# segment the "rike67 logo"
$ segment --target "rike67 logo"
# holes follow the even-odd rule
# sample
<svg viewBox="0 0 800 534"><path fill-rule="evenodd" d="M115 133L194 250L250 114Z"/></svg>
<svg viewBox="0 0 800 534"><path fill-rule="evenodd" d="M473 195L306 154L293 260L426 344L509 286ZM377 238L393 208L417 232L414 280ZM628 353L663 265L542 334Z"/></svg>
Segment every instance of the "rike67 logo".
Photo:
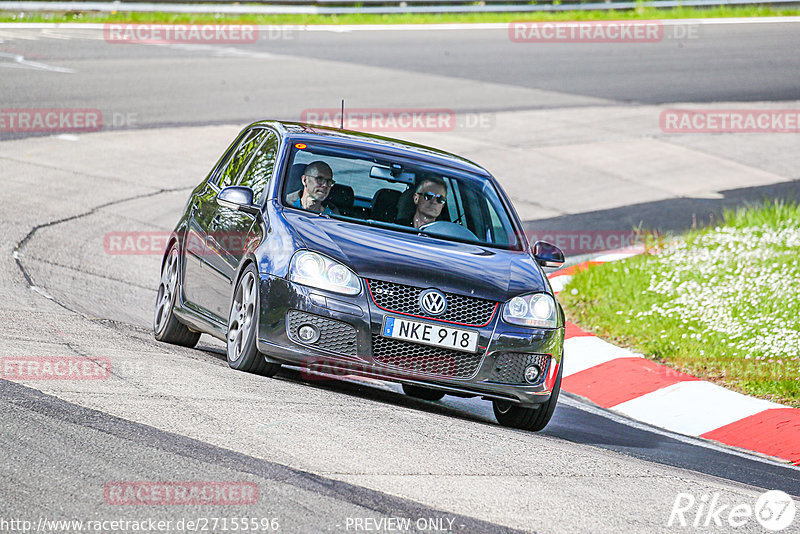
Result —
<svg viewBox="0 0 800 534"><path fill-rule="evenodd" d="M736 528L746 526L755 519L765 529L775 532L784 530L793 523L796 513L796 505L793 499L783 491L773 490L761 494L753 505L746 503L738 503L734 504L723 502L719 493L705 494L697 498L689 493L678 493L667 523L667 527L692 527L706 531L717 526L727 531L730 527Z"/></svg>

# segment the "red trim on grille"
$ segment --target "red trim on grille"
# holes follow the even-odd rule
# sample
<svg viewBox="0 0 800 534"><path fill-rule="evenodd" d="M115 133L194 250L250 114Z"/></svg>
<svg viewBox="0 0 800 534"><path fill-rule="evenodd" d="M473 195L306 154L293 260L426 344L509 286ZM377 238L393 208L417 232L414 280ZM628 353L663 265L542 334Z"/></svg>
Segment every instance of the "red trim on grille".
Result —
<svg viewBox="0 0 800 534"><path fill-rule="evenodd" d="M454 321L451 321L424 316L401 312L382 307L376 301L371 289L369 279L364 278L367 285L370 296L374 304L380 309L388 312L421 319L441 322L463 326L479 327L484 327L490 324L497 310L499 303L495 303L492 313L486 323L478 325L478 324L463 323Z"/></svg>

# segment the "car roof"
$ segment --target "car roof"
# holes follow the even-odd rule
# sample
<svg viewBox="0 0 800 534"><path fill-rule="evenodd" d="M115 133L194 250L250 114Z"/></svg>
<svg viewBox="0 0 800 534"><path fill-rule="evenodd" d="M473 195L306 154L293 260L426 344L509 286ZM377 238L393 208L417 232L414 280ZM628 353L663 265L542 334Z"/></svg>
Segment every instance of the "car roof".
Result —
<svg viewBox="0 0 800 534"><path fill-rule="evenodd" d="M279 129L286 137L299 141L310 142L317 140L352 148L369 149L423 160L486 177L491 177L490 173L477 164L467 159L445 151L423 145L401 140L368 133L346 130L323 126L297 122L264 120L250 126L264 125Z"/></svg>

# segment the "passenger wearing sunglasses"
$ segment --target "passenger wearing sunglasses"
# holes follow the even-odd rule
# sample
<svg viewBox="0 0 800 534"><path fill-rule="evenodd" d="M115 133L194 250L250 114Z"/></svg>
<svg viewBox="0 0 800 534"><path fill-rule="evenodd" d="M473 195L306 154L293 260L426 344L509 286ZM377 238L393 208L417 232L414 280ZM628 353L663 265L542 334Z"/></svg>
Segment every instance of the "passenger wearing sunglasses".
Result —
<svg viewBox="0 0 800 534"><path fill-rule="evenodd" d="M413 197L414 204L416 205L416 211L411 220L411 225L417 228L435 221L440 215L446 202L446 196L447 190L445 182L441 178L435 177L431 177L423 180Z"/></svg>
<svg viewBox="0 0 800 534"><path fill-rule="evenodd" d="M287 204L310 211L327 214L338 214L338 210L334 207L330 207L323 204L329 194L334 183L332 170L328 164L322 161L315 161L306 166L301 177L301 181L303 185L303 189L287 195L286 200Z"/></svg>

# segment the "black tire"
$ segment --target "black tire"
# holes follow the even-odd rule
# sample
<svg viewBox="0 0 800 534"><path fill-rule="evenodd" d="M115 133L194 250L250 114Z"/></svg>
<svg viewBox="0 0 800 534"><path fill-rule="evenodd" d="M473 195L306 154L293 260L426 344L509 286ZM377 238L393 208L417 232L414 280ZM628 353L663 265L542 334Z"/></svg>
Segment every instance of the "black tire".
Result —
<svg viewBox="0 0 800 534"><path fill-rule="evenodd" d="M442 399L445 395L445 393L441 391L409 384L402 384L403 391L406 395L420 399L430 401L437 401Z"/></svg>
<svg viewBox="0 0 800 534"><path fill-rule="evenodd" d="M280 364L267 362L263 354L258 351L256 341L260 303L260 297L258 285L258 273L253 264L248 264L243 271L234 289L228 321L228 332L226 336L226 351L228 364L231 368L267 376L272 376L277 373L281 366Z"/></svg>
<svg viewBox="0 0 800 534"><path fill-rule="evenodd" d="M563 366L563 360L562 360L554 387L549 400L535 408L531 408L519 406L507 401L493 401L493 409L495 416L499 423L503 426L521 429L531 431L541 431L546 427L552 416L556 406L560 390Z"/></svg>
<svg viewBox="0 0 800 534"><path fill-rule="evenodd" d="M177 319L173 312L176 298L179 291L179 279L180 265L177 247L173 245L169 251L162 267L162 274L157 295L153 325L155 340L191 348L195 347L200 337L201 333L192 331Z"/></svg>

